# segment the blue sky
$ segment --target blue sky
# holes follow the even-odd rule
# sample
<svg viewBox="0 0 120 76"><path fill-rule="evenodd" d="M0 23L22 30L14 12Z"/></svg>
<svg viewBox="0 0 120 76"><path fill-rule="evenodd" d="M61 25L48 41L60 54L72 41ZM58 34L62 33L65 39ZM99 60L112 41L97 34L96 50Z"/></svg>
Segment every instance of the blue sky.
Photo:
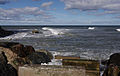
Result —
<svg viewBox="0 0 120 76"><path fill-rule="evenodd" d="M120 23L120 0L0 0L0 25L57 25L55 24L60 25L66 24L69 25L89 25L93 24L100 25L119 25Z"/></svg>

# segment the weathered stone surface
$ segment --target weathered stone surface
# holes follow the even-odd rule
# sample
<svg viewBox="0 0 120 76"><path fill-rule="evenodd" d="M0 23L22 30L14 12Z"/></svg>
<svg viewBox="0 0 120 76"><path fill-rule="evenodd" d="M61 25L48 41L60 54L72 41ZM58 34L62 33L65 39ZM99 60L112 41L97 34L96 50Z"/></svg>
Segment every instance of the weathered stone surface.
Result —
<svg viewBox="0 0 120 76"><path fill-rule="evenodd" d="M39 49L41 50L36 50L36 52L42 52L46 54L50 59L53 59L53 57L52 53L47 50L43 49Z"/></svg>
<svg viewBox="0 0 120 76"><path fill-rule="evenodd" d="M57 55L56 54L55 59L80 59L80 57L76 57L70 56L63 56Z"/></svg>
<svg viewBox="0 0 120 76"><path fill-rule="evenodd" d="M65 66L84 66L86 70L86 75L89 76L99 76L100 75L99 62L94 60L90 60L78 59L63 59L62 64Z"/></svg>
<svg viewBox="0 0 120 76"><path fill-rule="evenodd" d="M0 37L4 37L12 34L15 33L11 31L7 31L1 28L1 25L0 28Z"/></svg>
<svg viewBox="0 0 120 76"><path fill-rule="evenodd" d="M89 70L99 70L99 62L94 60L90 60L78 59L63 59L62 61L63 65L67 65L76 66L84 66L87 70L91 69Z"/></svg>
<svg viewBox="0 0 120 76"><path fill-rule="evenodd" d="M70 66L45 66L35 65L37 66L34 65L32 66L27 66L19 67L19 76L86 76L85 73L85 69L84 68L79 66L80 67Z"/></svg>

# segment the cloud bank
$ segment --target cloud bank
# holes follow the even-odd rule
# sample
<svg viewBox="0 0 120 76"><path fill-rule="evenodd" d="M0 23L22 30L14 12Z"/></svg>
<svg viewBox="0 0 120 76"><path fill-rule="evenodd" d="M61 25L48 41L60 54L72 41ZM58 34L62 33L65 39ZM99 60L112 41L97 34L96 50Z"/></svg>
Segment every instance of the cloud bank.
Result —
<svg viewBox="0 0 120 76"><path fill-rule="evenodd" d="M43 2L45 3L41 4L41 7L48 8L54 3L52 2Z"/></svg>
<svg viewBox="0 0 120 76"><path fill-rule="evenodd" d="M18 8L6 9L0 8L0 20L23 20L27 18L29 19L31 16L31 18L35 17L37 19L39 18L37 17L42 18L49 18L50 17L47 12L46 13L43 9L42 11L39 7L26 7L22 8Z"/></svg>
<svg viewBox="0 0 120 76"><path fill-rule="evenodd" d="M118 13L116 14L120 13L120 0L61 0L63 3L64 1L65 7L64 9L69 10L73 9L77 9L82 11L97 10L102 10L106 12L104 13L109 13L113 14L114 13Z"/></svg>

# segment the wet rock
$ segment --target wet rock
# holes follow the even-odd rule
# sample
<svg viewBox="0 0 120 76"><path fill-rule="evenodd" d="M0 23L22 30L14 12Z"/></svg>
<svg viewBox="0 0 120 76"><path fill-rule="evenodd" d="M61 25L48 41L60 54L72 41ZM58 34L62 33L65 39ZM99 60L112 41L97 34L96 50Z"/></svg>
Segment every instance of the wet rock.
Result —
<svg viewBox="0 0 120 76"><path fill-rule="evenodd" d="M1 28L1 25L0 27L0 37L3 37L14 34L14 32L5 30Z"/></svg>
<svg viewBox="0 0 120 76"><path fill-rule="evenodd" d="M32 33L39 33L39 31L37 30L33 30Z"/></svg>
<svg viewBox="0 0 120 76"><path fill-rule="evenodd" d="M39 49L41 50L35 50L38 52L42 52L46 54L50 59L53 59L53 57L52 53L47 50L43 49Z"/></svg>
<svg viewBox="0 0 120 76"><path fill-rule="evenodd" d="M50 58L44 53L42 52L35 52L31 54L26 57L31 61L32 64L38 64L51 62Z"/></svg>

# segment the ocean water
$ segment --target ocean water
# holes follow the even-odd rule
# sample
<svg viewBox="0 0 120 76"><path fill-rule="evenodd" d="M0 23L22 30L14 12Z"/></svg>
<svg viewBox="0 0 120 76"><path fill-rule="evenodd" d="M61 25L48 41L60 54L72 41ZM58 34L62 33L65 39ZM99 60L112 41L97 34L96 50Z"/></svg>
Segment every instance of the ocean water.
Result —
<svg viewBox="0 0 120 76"><path fill-rule="evenodd" d="M17 42L21 43L25 45L32 45L36 50L40 49L44 49L48 50L54 55L72 56L78 56L84 59L102 60L104 60L108 59L111 54L118 52L120 52L120 27L56 27L58 26L50 27L42 27L38 26L34 27L35 26L29 27L20 26L18 27L3 27L4 29L11 30L15 32L15 34L11 35L6 37L0 38L0 41L8 41ZM54 63L50 63L52 64L56 64L55 61L56 63L60 65L61 64L60 61L54 60L53 61ZM40 32L38 33L32 33L32 30L37 30Z"/></svg>

